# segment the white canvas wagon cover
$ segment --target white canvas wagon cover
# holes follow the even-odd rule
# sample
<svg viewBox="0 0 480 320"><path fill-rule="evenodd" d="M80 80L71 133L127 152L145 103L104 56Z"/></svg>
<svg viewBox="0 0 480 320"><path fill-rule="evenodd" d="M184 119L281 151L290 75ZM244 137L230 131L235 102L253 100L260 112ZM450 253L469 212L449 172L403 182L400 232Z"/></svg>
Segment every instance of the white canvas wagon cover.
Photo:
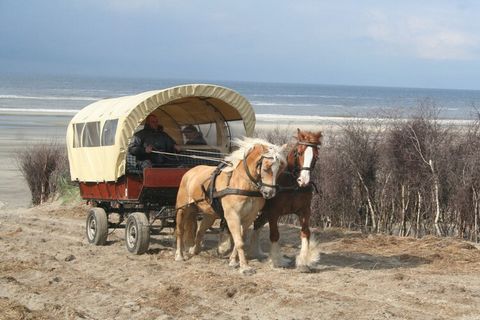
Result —
<svg viewBox="0 0 480 320"><path fill-rule="evenodd" d="M165 89L145 92L135 95L101 100L93 103L80 110L71 120L67 129L67 145L70 168L71 179L86 182L92 182L115 181L125 174L126 164L126 155L129 141L138 127L150 113L156 114L168 134L178 141L181 136L181 126L189 124L219 123L219 119L224 122L229 121L242 120L246 135L251 136L255 126L255 115L249 101L233 90L220 86L205 84L188 84ZM223 136L224 140L229 137Z"/></svg>

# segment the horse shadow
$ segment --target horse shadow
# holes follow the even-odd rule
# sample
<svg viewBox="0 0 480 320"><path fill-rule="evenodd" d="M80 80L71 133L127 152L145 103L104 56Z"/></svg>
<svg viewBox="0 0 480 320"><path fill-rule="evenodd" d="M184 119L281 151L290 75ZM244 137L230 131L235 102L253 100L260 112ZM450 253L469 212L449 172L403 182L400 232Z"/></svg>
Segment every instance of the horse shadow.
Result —
<svg viewBox="0 0 480 320"><path fill-rule="evenodd" d="M328 243L342 241L346 243L354 242L368 237L368 235L360 232L347 232L339 230L312 230L313 237L319 246L320 252L320 259L314 266L310 268L309 272L322 272L344 268L350 268L362 270L397 269L398 268L414 268L423 265L432 263L431 259L409 254L386 255L376 254L372 254L356 251L350 251L344 249L337 251L333 249L326 252L322 248L325 244L328 248ZM280 228L282 250L284 257L291 261L290 265L286 268L294 269L296 256L300 252L301 242L299 235L299 227L291 225L281 225ZM262 233L261 247L264 252L268 252L269 248L268 233L268 226Z"/></svg>
<svg viewBox="0 0 480 320"><path fill-rule="evenodd" d="M336 269L341 268L350 268L364 270L397 269L395 268L414 268L423 265L432 263L432 260L425 258L407 254L388 256L377 255L355 252L336 252L332 253L321 253L320 260L318 267L323 268L332 268Z"/></svg>

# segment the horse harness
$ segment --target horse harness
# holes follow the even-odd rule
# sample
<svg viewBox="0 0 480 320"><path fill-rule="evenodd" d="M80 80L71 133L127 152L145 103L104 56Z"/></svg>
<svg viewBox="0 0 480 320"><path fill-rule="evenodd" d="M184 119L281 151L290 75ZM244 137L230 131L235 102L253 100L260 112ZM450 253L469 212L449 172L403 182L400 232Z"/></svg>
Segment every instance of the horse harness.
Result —
<svg viewBox="0 0 480 320"><path fill-rule="evenodd" d="M202 190L204 194L204 199L208 202L219 217L224 218L224 210L220 199L228 195L240 195L250 197L263 197L259 189L264 186L275 188L279 186L267 184L262 181L260 176L256 180L252 175L246 163L246 156L244 156L243 162L246 173L248 177L257 190L256 191L230 188L229 186L232 172L226 173L228 178L226 188L219 191L216 190L216 179L221 174L223 169L228 165L224 163L220 163L213 172L210 177L208 186L205 188L202 183ZM273 159L273 157L267 157L262 155L256 164L256 170L260 169L260 173L263 159Z"/></svg>
<svg viewBox="0 0 480 320"><path fill-rule="evenodd" d="M313 156L312 160L309 167L303 167L298 164L299 156L299 152L297 148L295 148L294 153L294 165L293 170L288 172L290 174L294 177L298 177L302 170L313 171L318 157ZM294 185L285 187L281 186L279 188L279 192L286 192L295 193L299 192L301 193L306 192L304 193L312 192L314 189L317 194L318 192L317 186L311 181L307 186L303 187L297 186L299 185L295 183ZM308 142L298 141L296 145L304 145L308 147L318 148L319 144L317 143L312 143Z"/></svg>
<svg viewBox="0 0 480 320"><path fill-rule="evenodd" d="M318 158L314 156L311 162L309 167L300 167L298 164L299 154L298 149L294 149L294 165L293 172L291 172L295 175L299 174L302 170L311 171L314 169L317 159ZM304 145L308 147L317 148L318 148L319 144L307 142L300 141L296 143L298 144L296 145Z"/></svg>

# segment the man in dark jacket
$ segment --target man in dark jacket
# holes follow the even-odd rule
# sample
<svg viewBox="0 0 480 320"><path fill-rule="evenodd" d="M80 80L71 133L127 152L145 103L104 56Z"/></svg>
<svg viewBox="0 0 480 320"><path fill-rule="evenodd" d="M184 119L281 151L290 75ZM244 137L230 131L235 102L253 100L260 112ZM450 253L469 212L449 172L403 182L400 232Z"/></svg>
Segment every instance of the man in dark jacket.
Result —
<svg viewBox="0 0 480 320"><path fill-rule="evenodd" d="M176 143L168 134L163 131L163 126L159 125L158 118L154 115L149 115L146 119L144 129L138 132L133 136L128 148L129 153L136 156L137 164L137 168L142 169L150 167L165 166L172 165L178 162L175 156L169 155L164 155L151 152L153 151L157 151L173 153L180 150Z"/></svg>

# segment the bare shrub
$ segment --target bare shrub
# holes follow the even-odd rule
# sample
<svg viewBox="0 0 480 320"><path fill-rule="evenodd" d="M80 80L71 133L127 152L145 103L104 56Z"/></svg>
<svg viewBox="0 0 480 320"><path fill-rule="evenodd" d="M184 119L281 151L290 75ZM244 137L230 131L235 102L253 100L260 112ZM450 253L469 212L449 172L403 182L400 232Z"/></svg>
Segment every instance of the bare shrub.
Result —
<svg viewBox="0 0 480 320"><path fill-rule="evenodd" d="M60 177L68 174L68 164L65 147L55 142L49 142L30 146L16 152L16 158L17 166L25 179L30 190L32 199L32 204L37 205L43 203L55 194L59 186Z"/></svg>
<svg viewBox="0 0 480 320"><path fill-rule="evenodd" d="M455 236L479 242L480 223L480 118L466 126L449 125L438 120L439 109L428 101L422 103L417 110L417 114L408 119L393 118L381 124L374 122L353 122L334 132L327 132L312 179L320 192L313 197L311 222L314 227L339 227L407 236L421 237L428 234L444 236ZM290 138L291 130L277 128L276 132L264 133L264 137L275 143L283 143Z"/></svg>
<svg viewBox="0 0 480 320"><path fill-rule="evenodd" d="M449 158L451 175L450 190L451 194L450 209L452 218L450 219L449 224L457 227L457 235L463 238L478 242L480 205L480 156L480 121L476 121L469 126L457 139L452 147L452 154L456 158Z"/></svg>
<svg viewBox="0 0 480 320"><path fill-rule="evenodd" d="M341 128L334 136L327 139L327 144L322 146L316 172L315 182L319 187L320 193L314 197L312 206L315 225L322 226L357 228L406 236L413 235L418 237L426 234L449 235L478 240L479 225L480 151L480 126L478 121L467 128L458 128L442 123L437 119L438 109L433 105L422 105L413 119L390 119L379 127L370 123L355 122Z"/></svg>
<svg viewBox="0 0 480 320"><path fill-rule="evenodd" d="M260 129L255 131L255 137L264 139L269 142L274 144L281 145L289 143L294 135L295 131L288 127L283 127L277 126L272 129Z"/></svg>
<svg viewBox="0 0 480 320"><path fill-rule="evenodd" d="M318 194L314 194L312 206L312 215L311 219L312 225L317 226L328 227L335 226L347 228L354 228L361 223L355 207L355 201L353 197L354 182L354 178L348 169L348 163L342 160L340 151L336 136L331 136L325 144L321 147L320 155L316 165L312 179L317 187L319 192Z"/></svg>

